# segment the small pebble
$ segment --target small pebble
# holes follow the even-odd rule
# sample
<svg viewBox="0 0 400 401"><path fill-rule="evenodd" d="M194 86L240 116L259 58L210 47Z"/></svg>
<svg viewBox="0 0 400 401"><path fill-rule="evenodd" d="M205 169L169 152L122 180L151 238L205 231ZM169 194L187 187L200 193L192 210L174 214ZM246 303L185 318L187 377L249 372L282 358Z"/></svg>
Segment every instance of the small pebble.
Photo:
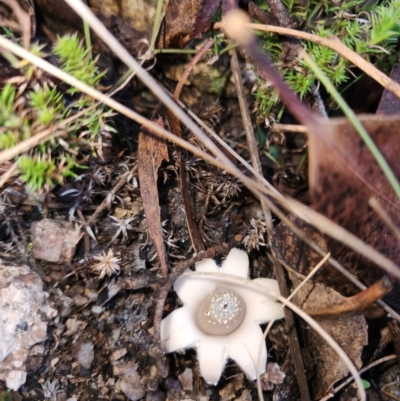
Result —
<svg viewBox="0 0 400 401"><path fill-rule="evenodd" d="M77 351L77 355L76 358L79 364L85 369L90 369L94 359L94 346L92 342L84 342L86 343L82 343Z"/></svg>
<svg viewBox="0 0 400 401"><path fill-rule="evenodd" d="M186 368L183 373L181 373L178 377L179 380L181 384L183 390L193 391L193 374L192 369L188 368Z"/></svg>
<svg viewBox="0 0 400 401"><path fill-rule="evenodd" d="M57 357L55 358L53 358L50 363L51 367L53 367L59 362L59 358Z"/></svg>
<svg viewBox="0 0 400 401"><path fill-rule="evenodd" d="M103 312L103 308L100 306L95 305L95 307L94 305L91 309L92 313L96 314L97 315L101 314Z"/></svg>
<svg viewBox="0 0 400 401"><path fill-rule="evenodd" d="M144 397L145 393L144 389L140 386L140 375L136 372L131 372L133 373L125 374L122 378L120 385L122 391L129 400L133 401L137 401L143 397Z"/></svg>
<svg viewBox="0 0 400 401"><path fill-rule="evenodd" d="M127 354L127 349L125 348L121 348L123 349L118 349L113 352L110 358L111 361L116 361Z"/></svg>

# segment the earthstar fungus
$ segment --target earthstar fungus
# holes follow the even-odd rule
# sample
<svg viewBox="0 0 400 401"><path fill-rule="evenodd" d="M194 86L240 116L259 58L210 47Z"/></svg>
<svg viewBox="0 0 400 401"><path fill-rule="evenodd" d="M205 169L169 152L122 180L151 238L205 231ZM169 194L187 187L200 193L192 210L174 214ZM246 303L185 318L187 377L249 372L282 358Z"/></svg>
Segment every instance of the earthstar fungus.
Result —
<svg viewBox="0 0 400 401"><path fill-rule="evenodd" d="M265 371L267 352L263 334L259 324L264 323L274 318L279 319L283 317L283 310L280 311L281 304L251 284L252 283L279 294L277 281L272 279L260 278L248 281L249 261L247 253L234 247L229 254L220 269L213 259L205 259L200 262L196 263L196 273L189 270L176 280L173 288L184 305L170 314L161 322L161 339L163 348L167 352L172 352L189 348L196 348L201 374L206 381L211 384L217 384L224 368L227 358L233 359L251 380L255 380L257 375ZM218 276L207 275L207 273L223 273ZM257 361L259 365L256 370Z"/></svg>

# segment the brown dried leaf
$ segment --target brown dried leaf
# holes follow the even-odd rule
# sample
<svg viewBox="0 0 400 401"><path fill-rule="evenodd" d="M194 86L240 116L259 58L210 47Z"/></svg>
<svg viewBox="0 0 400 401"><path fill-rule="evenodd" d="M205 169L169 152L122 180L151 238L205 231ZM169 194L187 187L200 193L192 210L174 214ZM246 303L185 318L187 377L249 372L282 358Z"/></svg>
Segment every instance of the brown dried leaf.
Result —
<svg viewBox="0 0 400 401"><path fill-rule="evenodd" d="M239 5L239 0L203 0L202 4L196 16L195 22L190 37L194 38L209 30L211 26L213 19L217 11L219 6L221 5L222 17L223 17L233 10L238 9Z"/></svg>
<svg viewBox="0 0 400 401"><path fill-rule="evenodd" d="M157 48L165 48L174 47L183 48L190 39L190 35L193 29L197 13L200 9L203 0L170 0L166 12L163 25L161 28L159 37L157 43Z"/></svg>
<svg viewBox="0 0 400 401"><path fill-rule="evenodd" d="M309 274L313 267L317 265L321 260L321 256L310 248L305 242L295 235L289 227L281 222L275 229L271 241L272 249L276 257L285 267L289 267L293 270L305 276ZM346 279L335 269L328 264L324 264L313 277L313 282L323 283L325 285L331 287L343 295L348 296L355 294L359 290ZM327 242L321 233L306 223L292 214L288 216L289 220L304 231L306 235L318 245L322 249L328 252Z"/></svg>
<svg viewBox="0 0 400 401"><path fill-rule="evenodd" d="M370 198L376 197L395 225L400 228L400 202L383 173L364 143L347 119L336 119L331 121L326 126L327 141L322 140L320 136L311 134L309 138L309 158L310 164L309 173L312 207L349 231L385 255L396 263L400 264L399 242L395 235L382 221L368 203ZM361 121L393 170L398 179L400 179L400 165L397 160L400 153L400 142L398 138L399 117L359 116ZM329 252L368 285L378 280L383 274L379 268L344 245L328 239ZM399 295L393 293L393 302L400 302Z"/></svg>
<svg viewBox="0 0 400 401"><path fill-rule="evenodd" d="M363 350L364 346L368 344L368 338L367 325L364 316L360 313L335 317L316 317L315 319L330 336L334 339L350 358L358 369L362 366L361 354ZM305 345L312 355L316 364L315 389L315 398L318 399L325 395L331 386L346 375L348 370L336 353L319 334L312 330L304 330ZM346 301L345 298L332 289L322 284L317 283L307 282L294 297L295 303L308 311L318 311L322 306L326 308L333 307ZM303 281L304 277L294 272L289 275L296 287Z"/></svg>
<svg viewBox="0 0 400 401"><path fill-rule="evenodd" d="M143 201L143 205L150 235L154 243L155 248L160 261L162 273L166 276L168 272L167 261L163 240L160 209L158 199L159 199L157 185L158 170L163 160L169 160L168 151L166 140L160 137L155 133L143 128L139 135L138 166L140 185L140 189ZM159 125L164 128L163 122L160 116L155 122Z"/></svg>
<svg viewBox="0 0 400 401"><path fill-rule="evenodd" d="M196 17L193 29L191 33L191 38L195 38L205 32L209 29L213 18L217 11L221 1L209 0L204 0L196 16Z"/></svg>

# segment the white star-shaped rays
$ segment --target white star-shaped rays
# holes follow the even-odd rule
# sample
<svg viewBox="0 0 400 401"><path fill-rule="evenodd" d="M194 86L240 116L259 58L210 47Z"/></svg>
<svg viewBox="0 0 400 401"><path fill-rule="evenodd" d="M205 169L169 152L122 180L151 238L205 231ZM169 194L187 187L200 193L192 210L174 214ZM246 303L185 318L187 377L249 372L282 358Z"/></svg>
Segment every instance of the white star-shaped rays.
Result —
<svg viewBox="0 0 400 401"><path fill-rule="evenodd" d="M279 303L251 283L255 283L279 295L277 280L261 278L253 280L248 280L249 264L248 256L246 252L233 248L220 269L213 259L206 259L196 264L196 275L189 271L176 280L174 288L184 306L174 311L163 320L161 326L161 339L163 347L166 352L172 352L188 348L196 348L201 374L206 381L211 384L217 384L224 368L227 358L233 359L247 375L252 380L265 371L267 352L262 330L259 325L275 318L279 319L283 317L283 312ZM199 309L212 294L218 294L222 292L229 294L236 294L243 303L242 307L245 312L243 319L237 328L227 334L210 335L205 333L201 327L202 323L198 316ZM207 276L206 273L224 273L219 276ZM231 322L224 321L218 321L227 328ZM214 312L211 307L208 316ZM198 275L199 272L206 275Z"/></svg>

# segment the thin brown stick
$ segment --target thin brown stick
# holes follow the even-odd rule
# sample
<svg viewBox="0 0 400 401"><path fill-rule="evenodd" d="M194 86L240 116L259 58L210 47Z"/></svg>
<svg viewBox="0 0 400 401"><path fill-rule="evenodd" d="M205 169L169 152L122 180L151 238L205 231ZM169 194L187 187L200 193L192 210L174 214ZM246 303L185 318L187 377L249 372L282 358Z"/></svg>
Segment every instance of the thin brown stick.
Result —
<svg viewBox="0 0 400 401"><path fill-rule="evenodd" d="M195 219L195 214L193 210L193 205L190 196L187 173L186 170L186 161L181 148L177 148L180 184L182 197L182 201L184 208L186 221L193 248L196 253L204 251L205 247L198 225ZM211 39L204 44L185 69L175 89L173 97L174 101L178 101L183 86L194 67L201 58L210 48L213 44L215 40ZM176 115L171 110L167 110L167 115L171 130L174 134L181 138L182 134L180 122Z"/></svg>
<svg viewBox="0 0 400 401"><path fill-rule="evenodd" d="M271 127L271 131L280 133L281 132L301 133L307 134L309 131L307 127L303 125L287 124L282 124L274 123Z"/></svg>
<svg viewBox="0 0 400 401"><path fill-rule="evenodd" d="M182 75L179 80L174 92L173 97L174 101L178 101L183 86L194 67L208 50L209 50L214 43L214 39L208 39L203 45L185 69Z"/></svg>
<svg viewBox="0 0 400 401"><path fill-rule="evenodd" d="M243 124L245 129L247 141L251 157L253 167L262 177L262 170L257 143L255 138L248 106L241 77L236 48L230 51L231 57L231 67L241 112ZM304 401L311 400L306 377L299 343L294 320L293 312L286 308L285 311L286 324L290 348L294 363L302 399ZM285 274L280 264L273 255L275 275L278 282L281 295L287 298L290 293L287 286ZM267 231L269 242L272 237L273 225L271 211L261 197L261 204L265 221L267 225ZM257 383L260 401L262 400L262 393L259 379ZM261 183L260 179L257 181Z"/></svg>
<svg viewBox="0 0 400 401"><path fill-rule="evenodd" d="M94 223L95 223L98 217L107 206L107 198L106 196L100 205L99 205L93 214L86 223L87 226L89 226ZM133 174L136 168L136 166L129 172L127 172L123 174L114 186L109 193L114 194L125 184L130 174Z"/></svg>
<svg viewBox="0 0 400 401"><path fill-rule="evenodd" d="M311 399L309 392L307 379L305 375L305 372L301 349L298 341L294 319L292 310L290 310L291 314L288 313L289 308L284 308L285 320L290 348L294 364L302 401L309 399ZM326 262L330 258L331 254L327 253L323 258L311 271L298 286L294 289L290 295L287 286L280 292L288 294L287 299L289 302L304 285L312 279L312 278ZM286 277L282 268L282 265L274 257L274 261L278 265L277 274L282 274L282 278L286 281ZM264 338L266 338L275 320L271 320L268 324L264 332ZM262 399L262 394L259 389L259 398ZM260 379L258 376L257 381L257 385L259 386ZM301 377L297 377L300 370Z"/></svg>
<svg viewBox="0 0 400 401"><path fill-rule="evenodd" d="M6 182L7 182L10 177L14 175L17 171L17 163L15 163L1 176L0 181L0 187L1 189Z"/></svg>
<svg viewBox="0 0 400 401"><path fill-rule="evenodd" d="M243 124L245 130L247 142L249 149L253 168L256 170L260 178L262 175L262 169L257 142L255 138L247 101L241 77L239 64L236 49L232 49L230 52L231 58L231 68L241 113ZM270 239L272 236L273 226L271 212L264 202L261 199L261 204L267 228L267 234ZM257 180L260 184L262 182L257 176Z"/></svg>
<svg viewBox="0 0 400 401"><path fill-rule="evenodd" d="M158 356L157 361L158 373L160 377L166 377L168 373L162 359L164 353L161 342L161 324L165 302L168 294L173 284L183 273L197 262L205 258L214 258L222 253L227 252L228 248L227 244L222 244L208 249L195 256L189 260L179 265L174 272L170 273L162 285L156 297L157 301L154 314L154 327L153 340Z"/></svg>
<svg viewBox="0 0 400 401"><path fill-rule="evenodd" d="M351 297L346 298L343 302L337 305L324 309L312 310L304 309L305 312L311 316L316 317L322 317L342 315L344 314L353 313L364 310L369 306L386 295L392 290L393 286L390 280L386 275L383 278L359 293Z"/></svg>
<svg viewBox="0 0 400 401"><path fill-rule="evenodd" d="M289 345L294 364L297 381L298 383L302 401L307 401L312 399L309 391L302 355L301 349L298 338L293 312L287 308L284 309L285 318L286 332L287 332ZM275 269L276 278L278 282L280 292L283 297L288 298L290 294L287 284L284 270L281 264L275 259L274 267Z"/></svg>

